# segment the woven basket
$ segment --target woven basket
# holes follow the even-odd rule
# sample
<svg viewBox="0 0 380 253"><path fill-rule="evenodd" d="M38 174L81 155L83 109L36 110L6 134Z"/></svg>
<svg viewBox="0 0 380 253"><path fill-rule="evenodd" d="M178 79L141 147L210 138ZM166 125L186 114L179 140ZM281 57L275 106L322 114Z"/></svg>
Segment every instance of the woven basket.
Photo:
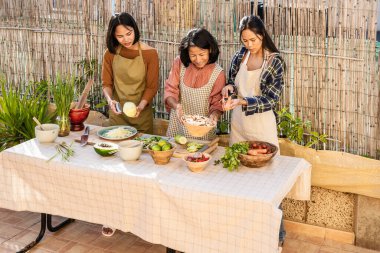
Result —
<svg viewBox="0 0 380 253"><path fill-rule="evenodd" d="M241 164L247 167L254 168L262 167L266 164L274 157L278 150L278 147L270 143L261 141L249 141L250 148L254 143L257 144L265 144L269 147L271 148L271 153L269 154L249 155L239 154L239 159Z"/></svg>
<svg viewBox="0 0 380 253"><path fill-rule="evenodd" d="M191 135L195 137L202 137L208 134L211 130L215 128L215 126L203 126L193 125L186 122L184 122L184 124L186 128L190 135Z"/></svg>
<svg viewBox="0 0 380 253"><path fill-rule="evenodd" d="M173 148L169 150L163 151L156 151L149 149L148 150L148 151L155 163L155 164L162 165L168 164L175 150L176 146L174 143L170 142Z"/></svg>

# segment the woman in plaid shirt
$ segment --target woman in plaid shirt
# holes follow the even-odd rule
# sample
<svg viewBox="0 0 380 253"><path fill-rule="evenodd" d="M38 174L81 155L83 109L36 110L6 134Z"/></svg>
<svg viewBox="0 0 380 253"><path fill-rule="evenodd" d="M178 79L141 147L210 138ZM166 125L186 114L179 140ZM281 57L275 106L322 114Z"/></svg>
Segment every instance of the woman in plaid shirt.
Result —
<svg viewBox="0 0 380 253"><path fill-rule="evenodd" d="M240 38L244 46L233 57L229 72L229 77L226 85L222 90L224 110L233 110L232 114L230 140L230 144L242 141L253 140L265 141L273 144L279 147L277 132L276 116L274 111L282 92L284 84L283 75L285 64L272 40L268 34L262 21L258 16L245 16L240 22ZM280 245L282 245L285 236L285 232L281 221L280 236ZM238 96L230 96L235 93Z"/></svg>
<svg viewBox="0 0 380 253"><path fill-rule="evenodd" d="M276 119L274 112L284 86L283 75L285 64L272 40L268 34L263 23L259 17L255 16L245 16L240 23L240 38L244 45L234 56L231 63L227 84L222 91L222 95L226 100L224 104L224 110L233 110L231 126L230 144L241 141L248 140L257 140L266 141L278 146ZM228 95L232 93L237 94L237 98L233 96Z"/></svg>

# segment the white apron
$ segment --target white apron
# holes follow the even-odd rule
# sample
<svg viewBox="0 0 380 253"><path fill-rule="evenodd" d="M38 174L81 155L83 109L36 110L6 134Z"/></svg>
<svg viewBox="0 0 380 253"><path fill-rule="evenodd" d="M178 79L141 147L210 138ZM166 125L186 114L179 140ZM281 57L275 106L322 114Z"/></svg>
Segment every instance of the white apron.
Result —
<svg viewBox="0 0 380 253"><path fill-rule="evenodd" d="M279 145L277 134L277 127L275 114L272 110L261 113L255 113L255 114L246 116L241 106L237 106L232 113L231 128L230 141L230 145L237 142L251 140L270 142L278 147ZM256 70L248 71L246 63L250 55L249 50L242 64L241 65L236 77L235 82L238 91L238 95L242 97L250 97L263 95L260 88L260 77L266 63L264 59L264 61L261 68Z"/></svg>

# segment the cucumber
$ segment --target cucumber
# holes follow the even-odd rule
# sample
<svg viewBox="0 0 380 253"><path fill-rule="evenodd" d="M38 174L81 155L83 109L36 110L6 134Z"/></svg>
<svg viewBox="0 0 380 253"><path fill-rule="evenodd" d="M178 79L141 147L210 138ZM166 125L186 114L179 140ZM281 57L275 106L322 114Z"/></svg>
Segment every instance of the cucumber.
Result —
<svg viewBox="0 0 380 253"><path fill-rule="evenodd" d="M187 138L184 136L177 134L174 139L175 139L175 142L179 144L182 144L183 145L187 143Z"/></svg>

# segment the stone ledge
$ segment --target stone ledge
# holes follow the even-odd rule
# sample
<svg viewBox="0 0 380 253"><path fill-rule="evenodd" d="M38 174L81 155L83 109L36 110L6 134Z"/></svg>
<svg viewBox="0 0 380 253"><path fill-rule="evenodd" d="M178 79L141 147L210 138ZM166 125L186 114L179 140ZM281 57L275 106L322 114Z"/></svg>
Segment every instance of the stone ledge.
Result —
<svg viewBox="0 0 380 253"><path fill-rule="evenodd" d="M349 232L321 227L307 224L295 222L287 220L284 220L284 223L286 231L291 233L304 235L315 238L321 240L331 240L346 244L354 244L355 240L355 235L353 232Z"/></svg>

